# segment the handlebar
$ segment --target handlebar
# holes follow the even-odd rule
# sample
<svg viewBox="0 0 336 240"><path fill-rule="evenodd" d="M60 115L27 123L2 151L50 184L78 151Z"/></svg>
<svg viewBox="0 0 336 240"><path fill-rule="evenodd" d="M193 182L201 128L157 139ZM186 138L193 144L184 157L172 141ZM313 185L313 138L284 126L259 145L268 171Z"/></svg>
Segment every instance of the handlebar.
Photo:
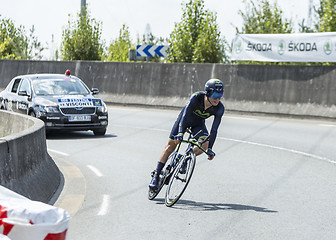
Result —
<svg viewBox="0 0 336 240"><path fill-rule="evenodd" d="M187 128L186 132L190 134L189 138L187 139L189 140L182 140L183 143L188 143L194 145L192 146L196 146L200 149L205 153L208 155L210 155L207 152L202 146L203 143L209 140L210 136L209 134L206 138L199 142L197 141L196 136L202 133L202 130L201 130L194 135L193 134L190 128Z"/></svg>

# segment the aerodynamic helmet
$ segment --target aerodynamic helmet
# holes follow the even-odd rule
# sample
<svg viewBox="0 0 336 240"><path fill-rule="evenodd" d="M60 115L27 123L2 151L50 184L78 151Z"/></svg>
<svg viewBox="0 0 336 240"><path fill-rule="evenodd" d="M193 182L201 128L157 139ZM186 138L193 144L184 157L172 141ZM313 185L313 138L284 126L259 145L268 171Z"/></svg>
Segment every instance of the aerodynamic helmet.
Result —
<svg viewBox="0 0 336 240"><path fill-rule="evenodd" d="M206 96L216 99L216 98L220 98L223 96L224 90L224 86L222 81L218 79L211 79L206 82L204 90L206 92Z"/></svg>

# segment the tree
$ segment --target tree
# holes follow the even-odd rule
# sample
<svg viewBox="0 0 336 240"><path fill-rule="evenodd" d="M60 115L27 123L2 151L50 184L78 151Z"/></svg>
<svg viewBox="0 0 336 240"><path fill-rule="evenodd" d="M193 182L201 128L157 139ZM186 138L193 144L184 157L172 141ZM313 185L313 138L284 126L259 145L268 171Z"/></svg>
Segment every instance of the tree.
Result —
<svg viewBox="0 0 336 240"><path fill-rule="evenodd" d="M26 43L25 30L23 26L15 27L15 25L13 21L9 19L1 18L0 23L0 42L2 46L1 49L1 58L12 59L16 59L25 58L24 54L26 46Z"/></svg>
<svg viewBox="0 0 336 240"><path fill-rule="evenodd" d="M225 53L227 44L225 40L221 38L219 29L216 23L216 16L213 12L209 12L208 16L205 20L203 25L201 26L201 30L198 38L196 44L192 60L193 62L214 63L221 62L229 60L228 59Z"/></svg>
<svg viewBox="0 0 336 240"><path fill-rule="evenodd" d="M320 0L320 4L319 8L315 9L318 19L316 24L315 25L316 30L319 32L335 32L336 30L336 17L335 19L336 13L336 0Z"/></svg>
<svg viewBox="0 0 336 240"><path fill-rule="evenodd" d="M42 53L45 48L43 46L38 40L38 38L34 35L35 29L34 24L30 30L30 34L28 39L27 37L27 43L28 47L26 55L30 57L27 58L31 59L35 59L40 60L42 59Z"/></svg>
<svg viewBox="0 0 336 240"><path fill-rule="evenodd" d="M192 63L190 62L202 63L206 62L213 63L222 62L226 60L225 54L224 41L220 36L220 32L216 20L216 14L204 9L204 0L191 0L182 6L183 13L181 22L175 23L175 27L168 40L169 44L169 49L168 60L172 62L185 62Z"/></svg>
<svg viewBox="0 0 336 240"><path fill-rule="evenodd" d="M300 24L299 22L299 32L302 33L311 33L315 32L314 29L313 29L309 26L305 24L305 20L304 18Z"/></svg>
<svg viewBox="0 0 336 240"><path fill-rule="evenodd" d="M19 58L18 56L17 58L13 52L14 45L13 47L13 41L9 38L7 38L4 42L0 43L0 59L15 59Z"/></svg>
<svg viewBox="0 0 336 240"><path fill-rule="evenodd" d="M122 28L119 32L119 36L117 39L113 40L109 47L107 55L107 61L120 61L125 62L129 61L129 50L132 46L132 42L130 36L129 28L124 24Z"/></svg>
<svg viewBox="0 0 336 240"><path fill-rule="evenodd" d="M26 34L25 28L21 25L17 28L14 23L11 19L1 18L0 14L0 59L42 59L42 52L44 49L42 45L34 34L35 29L33 25L31 29L30 28L30 33L29 38Z"/></svg>
<svg viewBox="0 0 336 240"><path fill-rule="evenodd" d="M62 35L61 50L62 60L101 60L103 55L104 47L104 42L101 41L101 36L102 32L100 22L98 22L93 18L91 19L86 8L83 14L79 13L77 21L68 20L68 26L63 30Z"/></svg>
<svg viewBox="0 0 336 240"><path fill-rule="evenodd" d="M243 26L240 31L236 26L236 32L240 34L259 34L282 33L293 33L292 21L288 20L283 17L283 12L278 6L275 2L272 6L268 0L261 0L259 4L257 5L251 0L248 2L245 0L244 1L246 8L246 12L239 10L239 15L241 15L243 19Z"/></svg>

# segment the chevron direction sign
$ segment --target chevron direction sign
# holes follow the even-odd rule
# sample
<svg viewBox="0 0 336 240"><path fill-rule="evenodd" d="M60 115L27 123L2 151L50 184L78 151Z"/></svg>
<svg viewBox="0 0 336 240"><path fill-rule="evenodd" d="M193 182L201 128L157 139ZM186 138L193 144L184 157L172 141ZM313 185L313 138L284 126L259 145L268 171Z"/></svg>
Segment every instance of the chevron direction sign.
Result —
<svg viewBox="0 0 336 240"><path fill-rule="evenodd" d="M138 56L149 57L153 57L157 56L162 57L167 57L167 52L168 46L164 45L137 45L136 54Z"/></svg>

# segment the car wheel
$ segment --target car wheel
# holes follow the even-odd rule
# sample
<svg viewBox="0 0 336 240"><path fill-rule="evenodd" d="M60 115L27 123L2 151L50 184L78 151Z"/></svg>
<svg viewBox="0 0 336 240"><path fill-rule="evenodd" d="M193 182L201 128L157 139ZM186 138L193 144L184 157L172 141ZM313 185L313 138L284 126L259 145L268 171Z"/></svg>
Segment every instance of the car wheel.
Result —
<svg viewBox="0 0 336 240"><path fill-rule="evenodd" d="M94 135L99 136L104 136L106 132L106 128L101 128L103 129L97 129L93 130Z"/></svg>

